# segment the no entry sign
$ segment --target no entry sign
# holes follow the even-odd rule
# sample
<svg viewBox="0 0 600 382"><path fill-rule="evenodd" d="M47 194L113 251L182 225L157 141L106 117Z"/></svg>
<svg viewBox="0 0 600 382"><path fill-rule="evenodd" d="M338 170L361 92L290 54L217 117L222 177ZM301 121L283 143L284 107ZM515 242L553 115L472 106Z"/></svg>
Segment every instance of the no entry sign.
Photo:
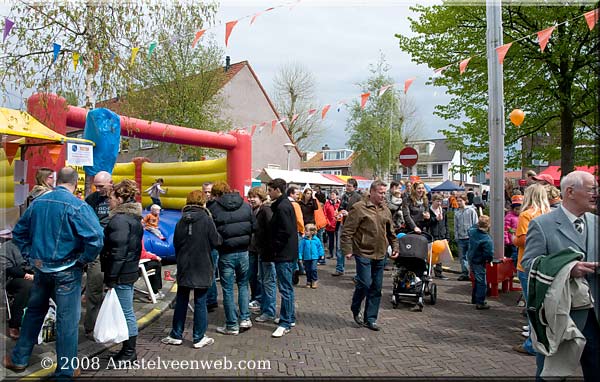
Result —
<svg viewBox="0 0 600 382"><path fill-rule="evenodd" d="M399 156L399 163L406 167L411 167L413 166L417 163L418 159L418 153L414 148L410 147L405 147L400 151Z"/></svg>

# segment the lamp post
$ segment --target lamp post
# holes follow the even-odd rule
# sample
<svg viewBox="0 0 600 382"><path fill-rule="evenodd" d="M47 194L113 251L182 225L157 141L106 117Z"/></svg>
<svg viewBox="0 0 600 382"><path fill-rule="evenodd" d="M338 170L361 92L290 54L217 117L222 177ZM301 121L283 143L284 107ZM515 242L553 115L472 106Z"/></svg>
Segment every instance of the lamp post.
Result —
<svg viewBox="0 0 600 382"><path fill-rule="evenodd" d="M287 151L287 169L289 172L290 168L290 154L293 147L295 147L295 146L293 143L289 142L283 144L285 145L284 146Z"/></svg>

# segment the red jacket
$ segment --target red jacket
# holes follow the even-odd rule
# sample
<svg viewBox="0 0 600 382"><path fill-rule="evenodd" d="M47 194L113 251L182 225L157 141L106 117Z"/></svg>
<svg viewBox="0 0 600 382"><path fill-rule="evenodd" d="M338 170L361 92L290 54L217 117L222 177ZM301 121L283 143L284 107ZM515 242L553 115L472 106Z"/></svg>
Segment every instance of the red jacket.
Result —
<svg viewBox="0 0 600 382"><path fill-rule="evenodd" d="M332 204L331 200L327 200L324 206L324 213L328 223L324 230L331 232L335 231L337 221L337 217L338 209L340 205L340 200L336 200L335 204Z"/></svg>
<svg viewBox="0 0 600 382"><path fill-rule="evenodd" d="M144 243L142 239L142 249L140 259L149 259L153 260L158 261L158 256L152 253L145 250Z"/></svg>

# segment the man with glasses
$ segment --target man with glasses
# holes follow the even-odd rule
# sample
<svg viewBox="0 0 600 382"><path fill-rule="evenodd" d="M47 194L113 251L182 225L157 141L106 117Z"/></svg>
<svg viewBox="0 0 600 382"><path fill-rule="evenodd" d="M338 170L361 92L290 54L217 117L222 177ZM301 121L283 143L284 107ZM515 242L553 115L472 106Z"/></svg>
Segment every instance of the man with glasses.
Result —
<svg viewBox="0 0 600 382"><path fill-rule="evenodd" d="M598 253L597 238L598 220L595 214L597 203L597 184L594 176L584 171L575 171L566 175L561 181L562 205L549 213L541 215L531 221L528 228L522 264L528 274L532 268L537 268L537 273L531 272L530 280L539 280L546 284L549 276L558 279L559 270L555 276L546 270L542 273L539 262L549 264L560 270L571 266L569 283L583 283L589 285L594 301L598 301L599 282L598 277ZM593 305L574 300L570 306L570 318L586 340L579 360L585 381L597 381L600 374L600 368L598 362L600 358L600 327L598 323L598 304ZM538 345L536 377L545 377L549 370L542 376L545 364L549 369L556 364L550 354L546 357L542 354ZM577 261L563 261L565 254L561 256L560 252L567 249L575 250L585 255ZM575 370L578 365L568 363L564 355L557 361ZM533 260L541 256L546 257L537 261ZM549 323L558 321L550 318ZM544 340L537 339L539 344ZM550 305L546 304L546 311ZM571 292L575 289L572 285Z"/></svg>
<svg viewBox="0 0 600 382"><path fill-rule="evenodd" d="M103 275L100 264L100 259L99 257L87 266L87 273L85 293L86 299L86 312L84 321L85 337L94 341L93 332L98 313L103 300ZM96 190L85 198L85 202L92 207L103 229L108 224L109 218L109 195L112 189L112 175L105 171L100 171L93 177L93 184Z"/></svg>

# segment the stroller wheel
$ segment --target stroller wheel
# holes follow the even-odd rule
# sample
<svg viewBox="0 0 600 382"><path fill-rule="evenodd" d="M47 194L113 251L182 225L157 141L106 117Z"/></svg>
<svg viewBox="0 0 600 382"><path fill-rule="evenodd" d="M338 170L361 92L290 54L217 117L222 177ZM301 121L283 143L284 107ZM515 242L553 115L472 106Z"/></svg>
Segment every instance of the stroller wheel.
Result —
<svg viewBox="0 0 600 382"><path fill-rule="evenodd" d="M437 285L434 283L432 283L430 287L430 304L434 306L437 300Z"/></svg>

